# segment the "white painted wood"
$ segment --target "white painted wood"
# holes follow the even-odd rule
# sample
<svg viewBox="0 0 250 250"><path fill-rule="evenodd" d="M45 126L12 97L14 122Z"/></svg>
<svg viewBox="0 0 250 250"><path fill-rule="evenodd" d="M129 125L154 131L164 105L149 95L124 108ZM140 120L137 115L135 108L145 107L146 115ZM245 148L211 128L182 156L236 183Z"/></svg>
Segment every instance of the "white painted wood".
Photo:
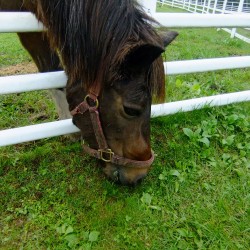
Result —
<svg viewBox="0 0 250 250"><path fill-rule="evenodd" d="M173 13L156 13L152 15L162 26L171 28L184 27L249 27L250 21L250 15L248 14L236 14L232 15L222 14L207 14Z"/></svg>
<svg viewBox="0 0 250 250"><path fill-rule="evenodd" d="M75 126L73 124L71 119L66 119L68 120L64 120L29 126L10 129L0 131L0 146L14 145L15 144L26 142L57 136L74 133L79 131L79 129Z"/></svg>
<svg viewBox="0 0 250 250"><path fill-rule="evenodd" d="M178 112L185 112L194 110L201 109L205 106L211 106L209 107L217 106L221 106L230 104L235 103L250 101L250 90L246 91L239 92L212 96L199 98L179 101L175 102L153 105L151 111L151 116L153 117L164 116L177 113Z"/></svg>
<svg viewBox="0 0 250 250"><path fill-rule="evenodd" d="M0 12L0 33L9 32L35 32L44 31L45 29L42 23L38 21L34 15L32 13L28 12Z"/></svg>
<svg viewBox="0 0 250 250"><path fill-rule="evenodd" d="M165 73L168 75L182 74L191 73L203 72L219 70L232 69L241 68L245 68L250 67L250 56L236 56L238 57L218 58L207 59L191 60L176 61L170 62L166 62L164 63L165 69Z"/></svg>
<svg viewBox="0 0 250 250"><path fill-rule="evenodd" d="M35 74L19 75L12 76L0 77L0 94L5 94L18 93L32 91L37 90L48 89L61 88L66 86L67 78L66 74L62 71L58 72L40 73Z"/></svg>
<svg viewBox="0 0 250 250"><path fill-rule="evenodd" d="M153 16L162 26L174 28L175 27L249 27L250 19L250 15L246 14L236 14L232 15L220 14L201 14L179 13L152 13ZM33 14L26 12L0 12L0 32L21 32L40 31L44 31L45 29L41 23L39 23Z"/></svg>

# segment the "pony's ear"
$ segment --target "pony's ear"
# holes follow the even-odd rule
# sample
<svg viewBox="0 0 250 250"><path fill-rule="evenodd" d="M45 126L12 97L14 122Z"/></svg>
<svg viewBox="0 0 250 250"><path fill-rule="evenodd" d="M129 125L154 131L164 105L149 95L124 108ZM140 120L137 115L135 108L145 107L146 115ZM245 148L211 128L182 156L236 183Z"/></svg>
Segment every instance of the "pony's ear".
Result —
<svg viewBox="0 0 250 250"><path fill-rule="evenodd" d="M144 44L133 49L130 52L126 57L124 62L125 62L126 67L133 71L137 71L141 69L145 69L150 67L150 66L161 54L164 50L162 47L156 46L149 44Z"/></svg>
<svg viewBox="0 0 250 250"><path fill-rule="evenodd" d="M174 31L170 31L166 33L161 33L160 36L161 37L163 41L164 47L167 47L179 34L178 32Z"/></svg>

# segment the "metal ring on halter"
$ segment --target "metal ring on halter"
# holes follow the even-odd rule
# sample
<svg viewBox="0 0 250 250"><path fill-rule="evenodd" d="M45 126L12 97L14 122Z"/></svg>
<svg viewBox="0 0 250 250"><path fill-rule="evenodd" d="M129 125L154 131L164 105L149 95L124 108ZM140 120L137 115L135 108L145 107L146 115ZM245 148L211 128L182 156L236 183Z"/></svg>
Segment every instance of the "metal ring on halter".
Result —
<svg viewBox="0 0 250 250"><path fill-rule="evenodd" d="M90 97L90 95L86 95L84 99L85 102L91 107L93 107L98 108L99 104L99 103L98 99L95 100ZM91 103L90 101L89 103L89 99L93 101L92 102L95 104L93 106Z"/></svg>

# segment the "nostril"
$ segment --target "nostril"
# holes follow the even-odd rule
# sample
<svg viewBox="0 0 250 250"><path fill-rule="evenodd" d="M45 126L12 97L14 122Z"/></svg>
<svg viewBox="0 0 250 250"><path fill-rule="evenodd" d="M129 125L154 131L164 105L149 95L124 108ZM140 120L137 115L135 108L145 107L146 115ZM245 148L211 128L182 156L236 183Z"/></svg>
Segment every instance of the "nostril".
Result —
<svg viewBox="0 0 250 250"><path fill-rule="evenodd" d="M117 182L119 181L119 171L117 170L113 172L114 181Z"/></svg>

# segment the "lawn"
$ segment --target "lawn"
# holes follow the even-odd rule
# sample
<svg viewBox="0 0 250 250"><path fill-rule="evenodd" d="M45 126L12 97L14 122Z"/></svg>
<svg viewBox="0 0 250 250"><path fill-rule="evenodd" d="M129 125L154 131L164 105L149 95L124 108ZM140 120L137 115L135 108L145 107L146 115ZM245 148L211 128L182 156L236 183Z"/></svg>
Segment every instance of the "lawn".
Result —
<svg viewBox="0 0 250 250"><path fill-rule="evenodd" d="M250 249L250 173L250 102L218 108L210 108L153 119L151 123L152 136L152 146L157 155L151 171L146 179L136 189L117 185L106 180L94 159L82 155L81 145L64 136L0 148L0 249L92 249L96 250L139 249ZM246 55L250 55L250 45L236 39L230 39L227 33L213 29L178 29L179 35L175 42L166 50L165 57L167 61L176 60ZM250 89L250 69L243 69L171 76L167 77L167 100L171 101ZM48 91L39 92L0 96L0 129L52 121L58 118ZM30 62L30 58L22 48L14 34L0 34L0 72L8 66Z"/></svg>

